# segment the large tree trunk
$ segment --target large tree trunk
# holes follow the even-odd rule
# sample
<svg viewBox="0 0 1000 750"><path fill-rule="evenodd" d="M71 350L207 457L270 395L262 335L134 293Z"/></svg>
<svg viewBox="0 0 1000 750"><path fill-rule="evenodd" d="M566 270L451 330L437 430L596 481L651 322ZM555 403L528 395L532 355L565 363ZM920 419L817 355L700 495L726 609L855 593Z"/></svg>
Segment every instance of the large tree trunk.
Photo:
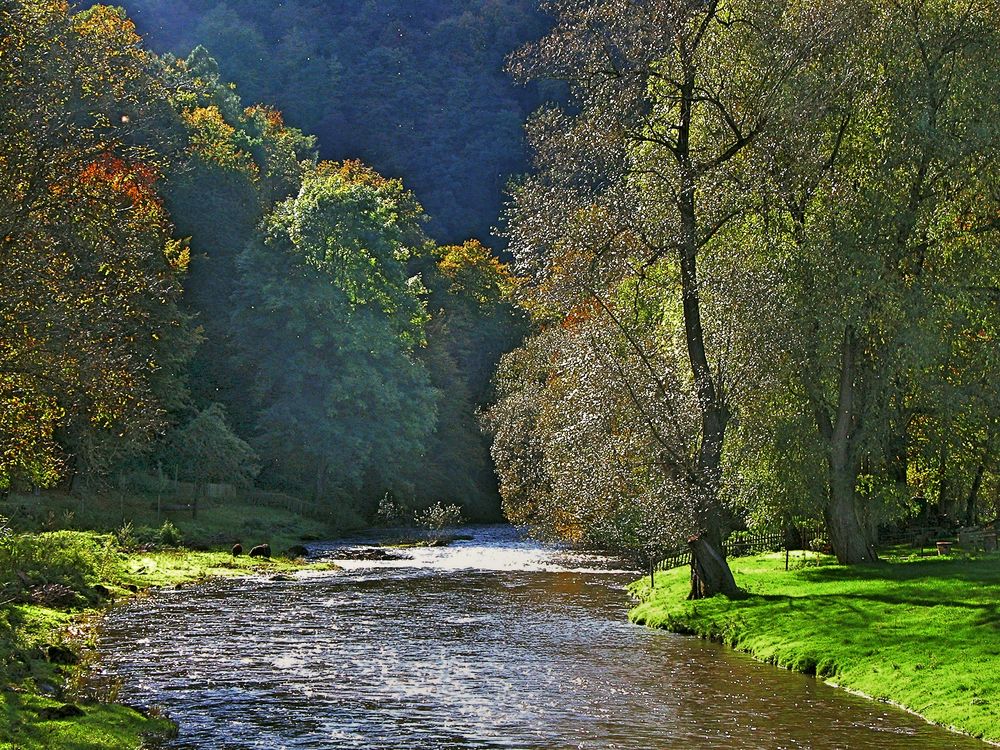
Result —
<svg viewBox="0 0 1000 750"><path fill-rule="evenodd" d="M736 584L730 568L721 551L721 544L717 547L705 536L697 536L690 539L688 543L692 553L691 574L691 591L688 599L701 599L721 594L731 597L736 597L743 594Z"/></svg>
<svg viewBox="0 0 1000 750"><path fill-rule="evenodd" d="M828 441L828 496L824 514L831 545L839 562L843 564L877 563L878 557L859 511L856 489L860 467L856 444L861 438L862 431L857 414L858 409L855 392L857 341L854 329L849 325L845 330L842 348L842 357L836 422L832 424L820 422L820 429Z"/></svg>
<svg viewBox="0 0 1000 750"><path fill-rule="evenodd" d="M699 533L689 541L692 554L692 581L691 598L702 598L718 594L735 595L739 593L725 555L722 539L722 511L719 500L723 445L729 416L725 395L716 383L707 355L701 316L701 299L697 265L699 242L695 168L691 156L691 129L695 91L695 66L692 58L684 54L686 71L681 91L680 114L675 155L679 163L682 188L677 204L683 237L679 251L682 299L686 346L702 417L701 436L698 457L698 474L704 495L698 513Z"/></svg>
<svg viewBox="0 0 1000 750"><path fill-rule="evenodd" d="M741 593L737 587L726 557L723 543L722 510L719 500L719 488L721 476L722 449L728 416L724 408L714 404L704 410L702 424L702 442L700 447L698 464L699 474L704 484L704 497L700 505L698 516L699 533L688 542L692 554L690 599L698 599L721 594L735 596Z"/></svg>
<svg viewBox="0 0 1000 750"><path fill-rule="evenodd" d="M838 466L831 460L829 468L829 497L824 511L824 515L831 545L840 564L857 564L878 562L878 557L873 544L859 515L856 494L857 471L849 466Z"/></svg>

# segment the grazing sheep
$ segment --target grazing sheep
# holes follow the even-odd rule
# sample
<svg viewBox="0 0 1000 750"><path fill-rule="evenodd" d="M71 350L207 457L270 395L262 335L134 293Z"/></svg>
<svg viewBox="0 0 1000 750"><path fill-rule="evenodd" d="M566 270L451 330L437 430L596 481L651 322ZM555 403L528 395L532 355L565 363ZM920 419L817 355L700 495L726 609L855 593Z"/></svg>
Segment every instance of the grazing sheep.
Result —
<svg viewBox="0 0 1000 750"><path fill-rule="evenodd" d="M271 555L271 549L269 544L265 543L252 547L248 555L252 558L259 557L270 559Z"/></svg>

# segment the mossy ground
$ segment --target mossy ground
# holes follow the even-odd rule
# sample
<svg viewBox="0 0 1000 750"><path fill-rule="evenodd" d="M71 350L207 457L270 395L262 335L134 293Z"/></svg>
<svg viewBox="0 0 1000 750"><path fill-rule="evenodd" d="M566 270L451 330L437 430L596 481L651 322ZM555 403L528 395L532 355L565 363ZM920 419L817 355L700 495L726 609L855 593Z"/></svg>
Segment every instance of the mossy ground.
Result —
<svg viewBox="0 0 1000 750"><path fill-rule="evenodd" d="M116 703L116 686L88 682L88 664L94 660L95 628L101 612L114 602L154 589L201 581L211 577L286 572L313 566L281 556L282 551L306 538L334 534L328 526L275 509L233 506L202 511L191 524L175 521L183 531L203 540L226 534L247 538L246 544L269 540L276 555L271 561L232 556L228 549L211 551L183 549L122 549L121 534L61 530L41 532L23 530L31 521L22 514L18 533L0 533L0 750L134 750L142 747L153 737L172 733L174 725L162 716L148 715ZM85 515L61 516L64 521L110 529L116 526L96 507ZM69 703L82 710L84 715L61 719L53 712ZM71 665L52 655L52 647L70 655ZM9 503L0 503L0 514L6 514Z"/></svg>
<svg viewBox="0 0 1000 750"><path fill-rule="evenodd" d="M750 596L735 601L720 597L693 602L684 600L690 584L687 568L658 573L654 590L646 577L631 588L643 602L629 613L633 622L717 640L776 665L813 674L841 686L910 709L929 720L993 742L1000 740L1000 554L955 558L895 559L876 566L848 567L837 565L832 559L804 552L794 557L786 572L784 553L732 560L736 581Z"/></svg>

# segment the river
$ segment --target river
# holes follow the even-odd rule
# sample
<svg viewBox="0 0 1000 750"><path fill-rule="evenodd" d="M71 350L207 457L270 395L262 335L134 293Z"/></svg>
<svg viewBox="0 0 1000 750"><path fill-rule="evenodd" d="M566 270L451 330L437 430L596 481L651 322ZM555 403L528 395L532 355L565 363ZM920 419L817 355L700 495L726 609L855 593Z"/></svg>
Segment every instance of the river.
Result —
<svg viewBox="0 0 1000 750"><path fill-rule="evenodd" d="M161 707L180 724L179 736L165 745L172 750L311 750L373 748L427 749L517 748L522 750L617 749L719 749L982 750L982 743L946 732L893 707L873 703L807 677L774 668L714 644L628 624L625 585L637 576L600 558L577 555L520 539L506 527L474 528L473 539L447 547L413 549L407 561L344 561L342 571L300 573L287 580L256 578L214 581L199 587L164 592L118 609L106 618L101 633L102 670L123 682L119 699L138 705ZM345 543L313 545L312 554L334 558Z"/></svg>

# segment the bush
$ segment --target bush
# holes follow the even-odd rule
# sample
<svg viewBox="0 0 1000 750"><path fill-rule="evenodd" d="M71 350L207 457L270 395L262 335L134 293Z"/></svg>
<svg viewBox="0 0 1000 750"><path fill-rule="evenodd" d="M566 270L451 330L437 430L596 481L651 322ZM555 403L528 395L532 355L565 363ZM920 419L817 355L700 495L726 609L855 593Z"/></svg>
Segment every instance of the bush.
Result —
<svg viewBox="0 0 1000 750"><path fill-rule="evenodd" d="M406 516L405 509L399 504L395 502L391 494L387 492L379 503L375 518L376 525L386 527L392 527L402 525Z"/></svg>
<svg viewBox="0 0 1000 750"><path fill-rule="evenodd" d="M823 553L831 553L831 546L828 540L823 536L815 536L809 543L810 550Z"/></svg>
<svg viewBox="0 0 1000 750"><path fill-rule="evenodd" d="M416 512L414 516L416 524L433 532L438 532L447 527L460 525L463 521L462 511L459 505L445 505L440 501L421 512Z"/></svg>
<svg viewBox="0 0 1000 750"><path fill-rule="evenodd" d="M121 557L112 540L107 537L99 537L79 532L59 531L36 534L6 534L0 537L0 584L6 592L23 592L31 589L57 585L81 592L87 592L92 585L102 580L116 580L122 571Z"/></svg>
<svg viewBox="0 0 1000 750"><path fill-rule="evenodd" d="M158 540L160 545L166 547L178 547L182 545L183 541L183 533L170 521L166 519L158 531Z"/></svg>

